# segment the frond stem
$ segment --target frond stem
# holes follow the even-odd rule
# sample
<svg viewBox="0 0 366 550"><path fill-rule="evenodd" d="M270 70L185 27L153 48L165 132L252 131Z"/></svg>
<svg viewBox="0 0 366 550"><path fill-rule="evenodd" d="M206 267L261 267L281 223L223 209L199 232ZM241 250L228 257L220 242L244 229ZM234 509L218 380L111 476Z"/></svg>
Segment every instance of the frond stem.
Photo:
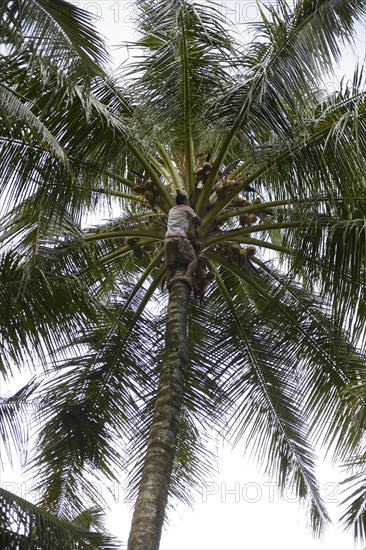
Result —
<svg viewBox="0 0 366 550"><path fill-rule="evenodd" d="M142 277L138 280L129 296L126 301L124 305L124 309L126 309L132 301L134 297L147 279L152 271L157 266L164 254L164 250L162 247L153 258L150 263L144 271Z"/></svg>
<svg viewBox="0 0 366 550"><path fill-rule="evenodd" d="M153 167L147 159L143 154L132 142L128 142L128 146L131 151L134 155L139 161L145 169L158 190L160 194L163 199L163 203L166 207L167 210L173 206L174 204L173 198L166 188L163 184L160 178Z"/></svg>
<svg viewBox="0 0 366 550"><path fill-rule="evenodd" d="M158 149L168 169L171 176L172 180L175 185L176 190L184 191L183 190L183 184L182 180L171 159L164 147L160 144L158 144Z"/></svg>
<svg viewBox="0 0 366 550"><path fill-rule="evenodd" d="M103 257L95 263L98 265L103 265L123 255L133 251L133 250L142 248L147 245L151 244L151 240L144 239L146 240L141 239L140 241L132 245L126 245Z"/></svg>
<svg viewBox="0 0 366 550"><path fill-rule="evenodd" d="M161 233L154 232L150 230L136 229L132 230L121 230L102 233L87 236L83 238L83 242L89 242L107 239L123 237L128 237L137 238L144 237L151 240L162 240L163 236Z"/></svg>
<svg viewBox="0 0 366 550"><path fill-rule="evenodd" d="M185 147L185 177L186 191L188 196L192 195L194 188L194 152L192 132L191 110L190 95L189 69L188 62L188 56L186 38L186 31L184 19L180 13L182 36L181 46L183 63L183 90L184 112L184 125Z"/></svg>

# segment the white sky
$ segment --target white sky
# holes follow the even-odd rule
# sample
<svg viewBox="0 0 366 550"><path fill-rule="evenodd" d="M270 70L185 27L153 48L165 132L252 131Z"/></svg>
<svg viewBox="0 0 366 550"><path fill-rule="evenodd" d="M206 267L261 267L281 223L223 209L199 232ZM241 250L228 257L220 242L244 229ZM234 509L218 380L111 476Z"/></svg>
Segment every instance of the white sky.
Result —
<svg viewBox="0 0 366 550"><path fill-rule="evenodd" d="M253 464L247 462L240 451L220 448L218 453L222 458L219 473L215 479L202 485L200 494L196 496L196 503L192 509L182 505L170 514L170 520L162 536L161 550L316 550L350 550L354 548L352 536L331 525L320 540L313 538L306 524L305 511L288 486L283 499L279 500L274 483L260 475ZM333 521L337 516L337 506L341 499L341 488L338 481L339 477L329 466L323 466L319 470L319 482L323 497ZM116 501L112 508L110 519L111 529L126 541L128 536L131 504L123 504L123 493L116 490Z"/></svg>
<svg viewBox="0 0 366 550"><path fill-rule="evenodd" d="M274 486L269 479L263 478L253 465L248 463L239 449L232 451L228 448L218 448L217 452L221 458L219 475L208 485L203 485L193 510L180 504L170 515L170 520L162 539L161 550L350 550L355 547L350 533L344 534L334 526L329 527L321 540L314 540L306 526L305 512L288 489L283 500L278 499ZM133 39L132 29L135 12L135 3L127 0L109 0L89 1L84 0L73 3L100 17L99 28L112 46ZM337 508L342 497L339 482L341 474L325 463L319 469L319 480L321 490L331 516L335 519L339 512ZM228 0L220 2L222 9L238 27L241 33L245 35L248 21L256 19L257 13L256 2L249 0ZM132 504L123 504L123 491L116 490L109 523L110 530L127 542L130 523L130 511ZM351 72L357 56L363 61L366 51L365 43L366 25L360 24L356 51L347 50L339 73ZM2 474L1 482L3 487L33 501L32 495L26 493L26 486L22 485L19 471L8 468ZM126 54L125 50L118 50L113 54L122 60ZM329 86L337 85L329 81Z"/></svg>

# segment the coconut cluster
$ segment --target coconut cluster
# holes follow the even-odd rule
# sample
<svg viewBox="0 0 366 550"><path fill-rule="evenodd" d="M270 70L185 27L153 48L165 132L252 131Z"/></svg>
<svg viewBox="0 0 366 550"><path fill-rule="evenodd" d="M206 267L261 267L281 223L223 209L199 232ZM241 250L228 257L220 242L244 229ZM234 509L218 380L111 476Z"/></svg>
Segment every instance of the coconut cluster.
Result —
<svg viewBox="0 0 366 550"><path fill-rule="evenodd" d="M230 179L230 177L226 177L225 173L220 173L213 188L213 192L211 196L211 203L222 199L240 184L240 179ZM201 191L207 180L212 168L211 162L205 162L197 168L195 172L195 201L199 196ZM249 206L253 204L259 204L263 201L258 197L251 202L239 195L231 201L230 206L238 208ZM243 225L250 225L257 222L258 214L254 211L246 215L246 219L242 218Z"/></svg>
<svg viewBox="0 0 366 550"><path fill-rule="evenodd" d="M143 179L140 184L139 184L134 187L134 192L139 195L143 195L146 200L150 205L153 209L156 205L159 194L152 180L150 179Z"/></svg>
<svg viewBox="0 0 366 550"><path fill-rule="evenodd" d="M245 214L239 214L239 222L242 227L249 226L256 224L258 220L259 216L258 217L259 211L252 211ZM239 207L247 207L256 204L260 205L262 201L258 198L254 199L252 203L244 199L240 199L239 197L233 202L233 206ZM238 201L241 201L239 206Z"/></svg>
<svg viewBox="0 0 366 550"><path fill-rule="evenodd" d="M253 246L244 246L238 243L226 242L216 244L212 252L217 252L222 256L226 258L233 264L239 267L244 267L248 262L248 260L256 254L256 248Z"/></svg>
<svg viewBox="0 0 366 550"><path fill-rule="evenodd" d="M194 297L200 302L203 300L206 289L211 282L216 278L213 272L209 270L205 261L202 257L198 259L198 264L193 277L192 278Z"/></svg>
<svg viewBox="0 0 366 550"><path fill-rule="evenodd" d="M211 171L212 167L211 163L205 162L197 168L194 174L194 194L191 198L191 204L195 207L200 195L203 188Z"/></svg>
<svg viewBox="0 0 366 550"><path fill-rule="evenodd" d="M234 187L238 185L238 184L239 183L234 180L227 179L225 180L218 180L216 184L215 185L214 190L216 194L218 200L220 200L230 193Z"/></svg>
<svg viewBox="0 0 366 550"><path fill-rule="evenodd" d="M228 207L238 209L239 222L242 227L254 225L259 222L260 214L260 207L262 200L258 197L251 201L244 197L240 193L232 199ZM228 259L230 262L239 267L247 266L249 259L256 254L256 248L253 246L245 246L238 243L223 242L214 246L213 251ZM230 174L223 172L219 174L211 196L211 206L217 201L222 200L238 186L242 180L234 178L230 180ZM205 162L195 170L195 200L199 195L201 190L204 186L213 167L209 162ZM243 209L254 205L258 205L258 210L254 209L249 212L241 213L239 209ZM202 271L200 283L203 288L207 281ZM198 267L197 273L201 272Z"/></svg>
<svg viewBox="0 0 366 550"><path fill-rule="evenodd" d="M195 184L198 185L201 183L204 184L206 183L208 176L211 171L212 167L211 163L205 161L202 165L197 168L194 175L195 175Z"/></svg>

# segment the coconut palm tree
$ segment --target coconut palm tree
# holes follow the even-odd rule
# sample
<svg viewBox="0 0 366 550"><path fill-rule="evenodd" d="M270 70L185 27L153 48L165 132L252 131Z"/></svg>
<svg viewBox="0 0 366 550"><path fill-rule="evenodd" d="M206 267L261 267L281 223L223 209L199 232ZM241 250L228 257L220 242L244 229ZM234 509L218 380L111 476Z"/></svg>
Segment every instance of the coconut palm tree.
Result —
<svg viewBox="0 0 366 550"><path fill-rule="evenodd" d="M1 72L0 87L1 134L0 143L2 163L1 194L2 237L0 294L1 298L1 351L0 368L2 379L8 381L18 370L29 375L28 365L33 362L46 365L46 357L60 342L69 343L75 329L84 323L81 319L97 319L95 308L88 295L77 283L54 274L46 278L41 264L36 261L38 240L33 238L46 219L36 213L46 199L58 203L58 215L53 218L58 229L53 234L62 235L61 226L66 223L65 208L67 184L62 194L62 201L49 198L53 180L52 173L63 174L65 185L70 176L68 154L48 123L61 97L67 102L75 95L81 95L89 79L103 71L98 64L106 58L106 52L86 13L63 1L49 2L35 0L22 2L4 1L0 7ZM1 547L7 550L15 548L105 548L115 548L121 544L105 532L100 511L95 507L86 511L84 503L73 518L66 522L1 487L1 520L0 533ZM11 461L15 452L19 450L19 458L23 462L30 435L25 422L36 408L36 392L39 382L33 375L27 384L10 396L0 398L0 428L3 450ZM23 213L18 219L18 225L8 225L8 210L20 205ZM78 301L79 314L73 310ZM33 216L30 227L29 215ZM72 303L72 308L64 307Z"/></svg>
<svg viewBox="0 0 366 550"><path fill-rule="evenodd" d="M36 353L39 359L55 347L54 332L46 330L47 326L57 326L57 341L62 336L69 343L76 318L57 310L60 302L79 300L80 311L93 311L79 288L71 299L75 286L68 281L63 290L54 277L45 281L35 261L37 253L37 236L39 223L49 223L38 215L43 202L47 202L50 217L56 203L58 211L53 218L58 226L57 234L62 235L61 225L67 223L66 206L71 207L70 180L70 164L65 146L67 139L63 122L72 112L64 107L74 98L82 96L88 81L102 70L95 64L107 58L102 41L98 38L85 13L64 1L2 2L0 9L1 51L0 55L1 71L0 93L1 101L1 153L2 165L1 188L2 244L1 258L2 286L2 333L6 349L0 360L1 371L6 376L16 364L20 365ZM10 210L20 205L22 211L16 227L8 224ZM65 110L63 121L50 123L56 111L56 105ZM13 239L20 245L19 254L7 243ZM60 195L54 182L63 180L63 189ZM28 240L20 237L24 229L28 234ZM6 322L8 316L12 323Z"/></svg>
<svg viewBox="0 0 366 550"><path fill-rule="evenodd" d="M23 158L16 150L0 152L8 167L1 186L7 199L6 222L3 237L8 263L34 269L45 285L72 289L70 298L51 311L47 324L56 328L64 310L69 332L60 342L54 374L43 386L42 423L33 464L44 507L65 519L74 518L83 503L77 490L96 500L92 475L100 471L100 481L118 482L121 467L128 467L130 495L137 496L128 549L158 549L169 497L176 496L190 503L190 490L209 474L212 459L205 443L214 433L224 433L235 442L241 439L281 490L292 482L298 496L308 501L311 524L317 533L328 518L315 478L313 445L317 443L331 447L342 460L360 444L361 432L352 417L354 406L344 392L351 387L357 400L357 388L363 377L364 309L359 290L365 287L364 229L365 107L362 71L356 70L353 81L328 94L323 79L340 55L340 42L351 40L354 22L366 12L363 1L298 1L291 11L286 2L279 2L276 9L260 6L260 21L254 26L253 39L248 45L235 42L218 7L182 0L137 1L140 55L120 82L95 71L71 82L49 67L46 84L29 77L27 66L8 87L23 97L22 85L34 100L28 106L36 121L44 121L49 133L24 131L25 121L13 126L6 111L1 131L5 145L17 130L21 149L31 142L33 155ZM166 289L163 245L167 215L178 191L184 191L203 223L191 236L199 259L191 287L177 273L170 290ZM120 212L104 222L85 228L85 213L117 199ZM42 326L42 346L50 333Z"/></svg>

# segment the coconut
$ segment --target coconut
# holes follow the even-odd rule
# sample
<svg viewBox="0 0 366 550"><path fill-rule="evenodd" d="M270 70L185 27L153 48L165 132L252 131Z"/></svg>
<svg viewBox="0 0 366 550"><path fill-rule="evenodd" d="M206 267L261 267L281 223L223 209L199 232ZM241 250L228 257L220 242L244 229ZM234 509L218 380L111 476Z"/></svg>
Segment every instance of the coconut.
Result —
<svg viewBox="0 0 366 550"><path fill-rule="evenodd" d="M153 190L154 186L153 181L151 179L147 179L143 181L143 186L144 184L145 189L149 190Z"/></svg>
<svg viewBox="0 0 366 550"><path fill-rule="evenodd" d="M233 206L238 207L244 206L244 199L240 197L235 197L232 202Z"/></svg>
<svg viewBox="0 0 366 550"><path fill-rule="evenodd" d="M221 184L217 184L215 188L216 193L218 198L220 199L224 196L225 192L224 186Z"/></svg>
<svg viewBox="0 0 366 550"><path fill-rule="evenodd" d="M258 218L257 219L257 215L254 213L250 213L249 215L248 213L247 220L248 224L251 224L249 225L256 223Z"/></svg>
<svg viewBox="0 0 366 550"><path fill-rule="evenodd" d="M155 198L154 192L150 190L146 190L144 193L144 196L146 200L150 203L154 202Z"/></svg>
<svg viewBox="0 0 366 550"><path fill-rule="evenodd" d="M243 214L239 216L239 221L241 226L244 227L246 224L247 226L247 216L244 214Z"/></svg>

